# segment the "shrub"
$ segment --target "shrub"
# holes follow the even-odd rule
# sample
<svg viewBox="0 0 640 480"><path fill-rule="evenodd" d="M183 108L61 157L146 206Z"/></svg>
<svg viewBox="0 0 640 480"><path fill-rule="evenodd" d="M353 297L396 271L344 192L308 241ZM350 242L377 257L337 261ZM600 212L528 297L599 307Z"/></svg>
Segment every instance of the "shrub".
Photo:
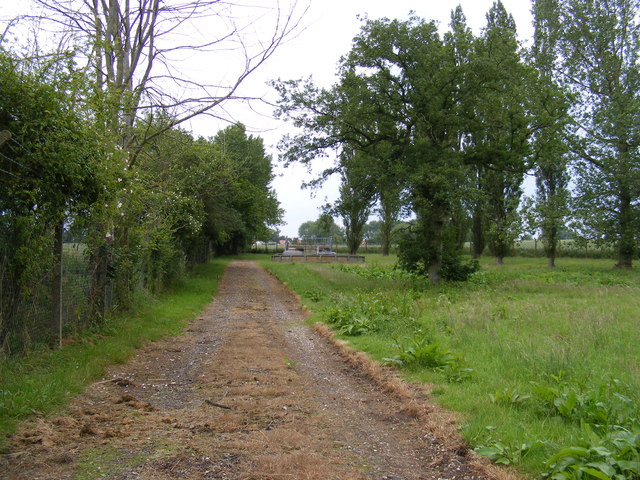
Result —
<svg viewBox="0 0 640 480"><path fill-rule="evenodd" d="M429 265L433 262L436 257L436 253L432 247L422 238L412 232L405 235L399 242L398 265L401 269L424 276L428 275ZM451 281L465 281L475 272L479 270L479 264L477 260L473 259L464 262L462 258L462 253L456 244L452 242L445 242L440 273L441 279Z"/></svg>

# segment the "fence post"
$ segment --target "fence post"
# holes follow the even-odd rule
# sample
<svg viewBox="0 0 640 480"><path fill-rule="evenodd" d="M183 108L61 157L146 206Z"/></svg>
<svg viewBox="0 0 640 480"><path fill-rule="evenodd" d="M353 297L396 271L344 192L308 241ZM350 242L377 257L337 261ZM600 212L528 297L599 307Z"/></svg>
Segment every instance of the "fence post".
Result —
<svg viewBox="0 0 640 480"><path fill-rule="evenodd" d="M58 345L62 349L62 331L63 327L62 310L62 290L63 268L63 244L64 222L62 220L55 226L54 233L55 238L54 243L54 267L52 287L52 309L50 322L50 331L54 334L58 334Z"/></svg>

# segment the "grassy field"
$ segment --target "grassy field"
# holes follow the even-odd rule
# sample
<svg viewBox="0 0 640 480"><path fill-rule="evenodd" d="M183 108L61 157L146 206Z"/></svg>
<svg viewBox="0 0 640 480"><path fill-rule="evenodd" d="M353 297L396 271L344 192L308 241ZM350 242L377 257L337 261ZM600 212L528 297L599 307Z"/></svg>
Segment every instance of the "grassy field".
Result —
<svg viewBox="0 0 640 480"><path fill-rule="evenodd" d="M393 257L368 256L365 265L281 264L264 260L264 265L297 292L314 313L309 320L327 322L355 347L368 352L376 359L398 366L409 379L433 384L433 399L447 408L460 413L460 429L466 440L480 453L500 463L509 464L529 475L549 474L552 478L640 478L640 434L638 401L640 390L640 273L615 270L611 260L562 259L555 270L548 269L544 258L509 258L503 266L493 266L490 259L483 260L482 269L467 283L430 286L423 280L393 270Z"/></svg>
<svg viewBox="0 0 640 480"><path fill-rule="evenodd" d="M102 326L77 338L61 350L35 352L26 357L0 360L0 451L7 434L13 431L20 420L34 414L47 414L53 412L75 395L81 392L85 386L102 375L107 366L125 362L135 350L150 341L158 340L167 336L179 334L189 320L193 319L212 299L228 259L219 259L197 268L195 272L180 282L172 291L166 292L158 299L148 298L140 301L132 311L110 319Z"/></svg>

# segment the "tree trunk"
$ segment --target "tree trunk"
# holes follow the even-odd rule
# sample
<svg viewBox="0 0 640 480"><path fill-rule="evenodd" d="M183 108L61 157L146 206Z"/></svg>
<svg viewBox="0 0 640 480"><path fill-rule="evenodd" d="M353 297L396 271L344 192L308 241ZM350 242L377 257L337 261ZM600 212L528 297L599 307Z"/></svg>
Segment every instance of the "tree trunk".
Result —
<svg viewBox="0 0 640 480"><path fill-rule="evenodd" d="M356 255L359 248L362 242L363 235L362 234L363 228L366 220L363 221L362 218L352 218L348 216L343 217L346 227L346 236L347 244L349 251L349 255Z"/></svg>
<svg viewBox="0 0 640 480"><path fill-rule="evenodd" d="M58 337L58 346L62 347L62 330L63 324L62 313L62 290L63 268L63 244L64 224L62 221L55 226L54 233L55 238L54 243L54 260L52 288L52 310L50 320L49 330L52 334L52 338Z"/></svg>
<svg viewBox="0 0 640 480"><path fill-rule="evenodd" d="M545 236L547 241L545 248L548 261L548 268L555 268L555 260L557 252L558 238L558 230L557 225L552 225L554 226L549 227L548 231Z"/></svg>
<svg viewBox="0 0 640 480"><path fill-rule="evenodd" d="M636 249L635 242L635 234L633 222L633 217L631 197L625 189L620 196L620 236L618 250L618 261L615 267L623 269L632 269L632 264Z"/></svg>
<svg viewBox="0 0 640 480"><path fill-rule="evenodd" d="M429 279L431 284L437 284L441 280L441 276L440 272L442 267L444 244L444 228L446 221L441 214L437 215L432 214L427 227L427 231L430 239L429 241L431 249L434 254L433 258L431 259L427 268Z"/></svg>
<svg viewBox="0 0 640 480"><path fill-rule="evenodd" d="M390 252L391 238L391 234L393 227L393 223L394 217L391 213L389 208L383 208L382 223L381 227L382 241L382 256L389 256Z"/></svg>
<svg viewBox="0 0 640 480"><path fill-rule="evenodd" d="M357 237L353 237L348 239L349 254L352 255L356 255L361 243L361 239Z"/></svg>
<svg viewBox="0 0 640 480"><path fill-rule="evenodd" d="M100 251L90 254L89 267L91 271L91 285L89 295L88 294L91 315L92 319L104 320L106 312L105 309L106 282L107 278L107 259L103 247L98 250Z"/></svg>
<svg viewBox="0 0 640 480"><path fill-rule="evenodd" d="M113 236L109 233L105 234L106 228L96 224L94 233L98 238L103 237L98 241L99 246L91 251L89 262L89 268L91 275L91 285L88 297L90 316L92 320L104 320L106 316L107 304L107 287L109 266L113 241Z"/></svg>
<svg viewBox="0 0 640 480"><path fill-rule="evenodd" d="M436 262L429 265L428 272L429 279L431 284L438 284L441 279L440 272L442 265L442 259L440 256Z"/></svg>
<svg viewBox="0 0 640 480"><path fill-rule="evenodd" d="M483 225L483 212L480 206L476 206L473 213L472 234L472 256L476 259L480 258L485 248L485 241Z"/></svg>
<svg viewBox="0 0 640 480"><path fill-rule="evenodd" d="M383 223L382 228L382 255L385 256L389 256L390 254L391 236L390 230L392 230L386 226L387 225Z"/></svg>

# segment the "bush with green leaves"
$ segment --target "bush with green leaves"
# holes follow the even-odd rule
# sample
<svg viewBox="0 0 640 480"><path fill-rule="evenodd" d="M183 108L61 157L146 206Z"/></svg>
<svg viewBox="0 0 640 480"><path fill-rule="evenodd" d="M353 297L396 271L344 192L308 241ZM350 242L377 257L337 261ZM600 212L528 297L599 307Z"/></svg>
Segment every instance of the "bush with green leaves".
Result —
<svg viewBox="0 0 640 480"><path fill-rule="evenodd" d="M475 452L480 455L488 458L497 464L506 465L518 465L528 455L546 445L546 443L538 440L531 443L524 443L516 445L507 445L498 441L494 442L490 441L485 445L482 445L475 448Z"/></svg>
<svg viewBox="0 0 640 480"><path fill-rule="evenodd" d="M334 305L325 310L325 315L328 323L337 329L338 334L345 335L354 336L376 331L378 328L374 320L366 317L363 313L354 308L343 305Z"/></svg>
<svg viewBox="0 0 640 480"><path fill-rule="evenodd" d="M399 242L398 266L402 269L415 274L423 276L428 276L429 270L429 266L436 262L438 255L430 244L423 238L416 233L408 232ZM471 275L479 270L479 264L477 260L473 259L463 260L462 254L456 243L451 240L447 240L443 246L443 252L440 253L441 257L441 264L439 274L443 280L454 281L465 281L469 279Z"/></svg>
<svg viewBox="0 0 640 480"><path fill-rule="evenodd" d="M383 266L375 264L358 265L356 264L339 264L336 268L345 273L354 274L367 279L402 280L414 280L418 278L417 274L392 266Z"/></svg>
<svg viewBox="0 0 640 480"><path fill-rule="evenodd" d="M616 480L640 478L640 409L631 396L630 389L622 382L615 379L597 386L589 386L573 380L566 379L563 372L556 375L551 375L549 381L532 382L530 393L523 393L513 389L506 389L491 395L492 402L506 405L531 408L542 416L556 417L568 422L580 425L582 435L576 444L560 449L547 460L545 477L555 480L578 480L587 479ZM476 453L485 456L498 463L509 464L519 463L529 449L524 445L520 448L509 447L499 442L490 442L477 448Z"/></svg>
<svg viewBox="0 0 640 480"><path fill-rule="evenodd" d="M532 385L538 408L542 414L558 416L567 421L588 425L601 432L614 428L628 428L638 422L640 411L637 404L630 396L629 389L620 381L615 379L605 384L597 386L588 386L576 381L564 380L563 375L551 375L551 382L537 382Z"/></svg>

